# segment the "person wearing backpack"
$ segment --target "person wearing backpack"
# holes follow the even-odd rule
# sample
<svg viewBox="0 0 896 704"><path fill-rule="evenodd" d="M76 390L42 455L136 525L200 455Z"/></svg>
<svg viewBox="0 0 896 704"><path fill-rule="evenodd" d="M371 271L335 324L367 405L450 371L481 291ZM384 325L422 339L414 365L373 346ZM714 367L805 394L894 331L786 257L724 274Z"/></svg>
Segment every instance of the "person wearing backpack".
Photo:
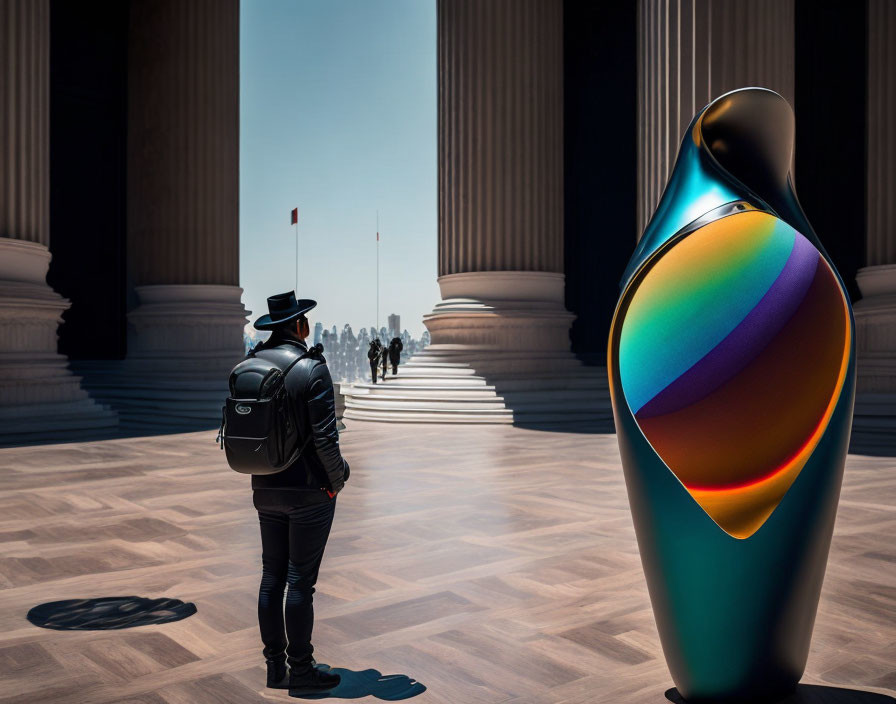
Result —
<svg viewBox="0 0 896 704"><path fill-rule="evenodd" d="M312 596L335 511L336 497L349 477L350 468L341 455L336 423L334 387L320 344L309 349L305 341L310 332L306 313L316 306L315 300L296 299L294 291L267 298L269 311L254 323L255 329L272 331L269 339L256 346L231 374L231 395L225 407L221 436L232 469L252 474L253 503L259 515L263 565L258 604L259 625L267 667L267 686L299 695L330 691L340 683L339 675L316 668L311 640L313 624ZM286 590L285 614L282 601Z"/></svg>

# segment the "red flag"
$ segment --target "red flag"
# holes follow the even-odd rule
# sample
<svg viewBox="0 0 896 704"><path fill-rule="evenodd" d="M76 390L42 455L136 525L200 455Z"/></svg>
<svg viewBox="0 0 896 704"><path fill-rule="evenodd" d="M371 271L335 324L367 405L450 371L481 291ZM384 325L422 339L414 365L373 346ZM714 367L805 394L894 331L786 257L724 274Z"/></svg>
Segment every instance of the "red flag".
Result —
<svg viewBox="0 0 896 704"><path fill-rule="evenodd" d="M289 224L293 225L297 224L298 220L298 210L299 209L295 208L291 211L291 223Z"/></svg>

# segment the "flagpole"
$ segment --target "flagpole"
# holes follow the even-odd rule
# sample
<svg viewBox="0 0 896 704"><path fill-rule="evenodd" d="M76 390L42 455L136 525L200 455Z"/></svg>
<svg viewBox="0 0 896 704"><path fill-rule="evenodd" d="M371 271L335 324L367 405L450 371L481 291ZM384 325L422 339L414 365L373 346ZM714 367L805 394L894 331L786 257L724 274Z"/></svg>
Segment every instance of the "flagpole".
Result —
<svg viewBox="0 0 896 704"><path fill-rule="evenodd" d="M295 225L295 278L294 291L298 289L298 267L299 251L298 228L298 207L292 209L290 213L291 221L291 225Z"/></svg>
<svg viewBox="0 0 896 704"><path fill-rule="evenodd" d="M377 209L376 214L376 293L376 333L378 338L380 328L379 323L379 214Z"/></svg>

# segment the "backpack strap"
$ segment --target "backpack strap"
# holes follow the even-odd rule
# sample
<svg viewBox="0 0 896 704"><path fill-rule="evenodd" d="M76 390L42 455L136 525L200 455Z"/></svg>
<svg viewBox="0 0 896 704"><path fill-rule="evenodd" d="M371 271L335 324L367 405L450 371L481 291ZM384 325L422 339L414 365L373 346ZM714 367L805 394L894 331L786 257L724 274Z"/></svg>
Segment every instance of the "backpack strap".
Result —
<svg viewBox="0 0 896 704"><path fill-rule="evenodd" d="M307 358L322 359L321 354L323 347L319 344L307 348L303 353L290 362L283 371L283 382L285 390L286 379L292 368L302 360ZM301 456L313 436L312 432L304 441L301 446L296 449L286 461L283 466L288 467ZM298 344L292 341L284 341L296 346L301 348ZM298 430L297 419L294 414L293 421Z"/></svg>
<svg viewBox="0 0 896 704"><path fill-rule="evenodd" d="M302 345L297 341L288 338L284 338L275 345L271 347L266 346L267 340L261 341L248 351L245 357L247 359L251 357L255 357L257 352L266 350L275 349L282 346L288 345L303 349ZM314 348L308 347L309 351ZM322 350L322 345L320 347Z"/></svg>
<svg viewBox="0 0 896 704"><path fill-rule="evenodd" d="M295 450L292 454L286 461L283 466L284 468L288 467L296 461L303 453L308 444L311 439L312 435L309 435L305 440L300 447Z"/></svg>

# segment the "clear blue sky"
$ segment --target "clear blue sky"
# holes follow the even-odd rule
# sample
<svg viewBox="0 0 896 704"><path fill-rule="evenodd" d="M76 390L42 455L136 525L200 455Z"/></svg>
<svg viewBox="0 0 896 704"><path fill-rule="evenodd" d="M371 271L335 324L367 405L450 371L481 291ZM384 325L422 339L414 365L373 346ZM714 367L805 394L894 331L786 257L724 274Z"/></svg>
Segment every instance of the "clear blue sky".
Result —
<svg viewBox="0 0 896 704"><path fill-rule="evenodd" d="M437 283L437 190L436 35L435 0L241 0L241 54L240 279L251 321L266 311L266 296L295 287L295 228L289 225L290 209L299 207L299 295L320 302L309 318L328 327L349 322L355 330L376 324L375 211L380 210L380 325L385 325L388 313L400 313L403 326L416 337L423 333L422 317L439 299Z"/></svg>

